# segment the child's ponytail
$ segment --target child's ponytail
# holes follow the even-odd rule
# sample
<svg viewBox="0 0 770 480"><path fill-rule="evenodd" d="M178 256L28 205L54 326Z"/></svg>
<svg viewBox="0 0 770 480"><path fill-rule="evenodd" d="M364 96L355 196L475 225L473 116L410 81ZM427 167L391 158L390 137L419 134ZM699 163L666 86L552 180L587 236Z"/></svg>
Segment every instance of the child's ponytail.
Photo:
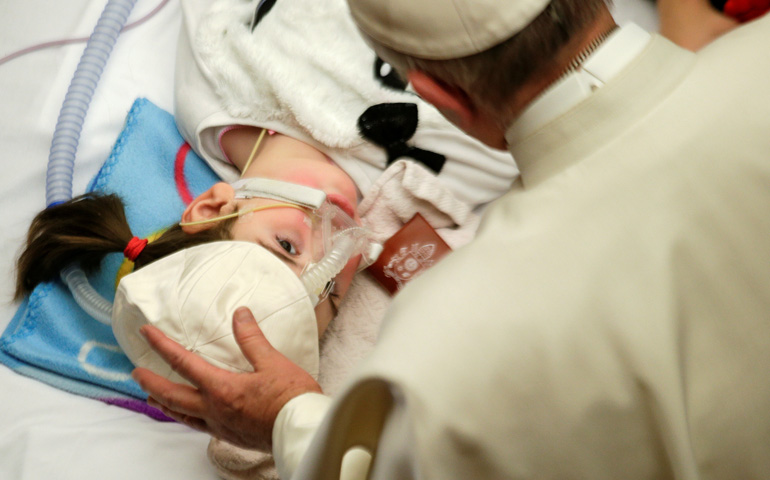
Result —
<svg viewBox="0 0 770 480"><path fill-rule="evenodd" d="M131 256L136 253L136 242L127 221L123 203L117 195L111 194L88 193L42 211L34 218L28 232L26 246L17 261L16 300L31 292L37 284L57 278L61 270L72 263L78 263L87 274L97 270L103 258L109 253L133 250ZM181 249L204 243L230 238L229 229L232 222L225 221L213 228L193 235L187 234L177 225L172 226L154 241L138 249L139 253L134 259L136 269Z"/></svg>

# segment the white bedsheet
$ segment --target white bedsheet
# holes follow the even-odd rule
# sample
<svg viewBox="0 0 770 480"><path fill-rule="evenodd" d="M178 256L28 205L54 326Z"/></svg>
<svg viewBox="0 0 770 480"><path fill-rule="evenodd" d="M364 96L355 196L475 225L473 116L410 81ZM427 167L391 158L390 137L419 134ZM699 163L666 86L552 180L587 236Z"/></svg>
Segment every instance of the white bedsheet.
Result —
<svg viewBox="0 0 770 480"><path fill-rule="evenodd" d="M177 424L156 422L140 414L94 400L76 396L19 375L0 364L0 480L29 479L120 479L153 478L194 480L217 478L205 455L208 437ZM11 302L14 283L14 262L32 216L44 207L46 166L51 137L62 101L73 72L83 50L83 43L36 52L0 66L0 158L5 171L0 177L0 300L0 330L5 329L18 306ZM125 32L119 39L89 110L77 157L73 194L83 193L87 183L106 158L134 99L142 95L168 111L174 110L172 93L175 49L180 21L178 1L173 0L156 15L138 28ZM60 3L48 0L0 1L0 57L40 42L89 35L107 0L69 0ZM632 19L648 29L657 28L651 0L619 0L614 7L620 24ZM138 0L129 22L145 15L158 5L161 0Z"/></svg>
<svg viewBox="0 0 770 480"><path fill-rule="evenodd" d="M159 423L140 414L67 393L15 373L0 365L0 479L125 479L148 478L179 479L209 479L217 477L205 454L209 437L174 423ZM5 329L16 309L10 301L13 289L13 263L32 216L44 207L46 166L50 141L63 97L83 49L83 43L33 53L0 66L0 155L5 172L0 178L0 244L4 247L0 253L0 328ZM120 37L91 104L78 151L73 192L79 195L106 158L135 97L144 96L168 111L172 109L173 64L180 19L178 2L173 0L152 19ZM0 2L0 56L46 41L89 35L106 2L102 0L69 0L65 2L26 0L22 2ZM161 0L138 0L129 20L141 18L159 4Z"/></svg>

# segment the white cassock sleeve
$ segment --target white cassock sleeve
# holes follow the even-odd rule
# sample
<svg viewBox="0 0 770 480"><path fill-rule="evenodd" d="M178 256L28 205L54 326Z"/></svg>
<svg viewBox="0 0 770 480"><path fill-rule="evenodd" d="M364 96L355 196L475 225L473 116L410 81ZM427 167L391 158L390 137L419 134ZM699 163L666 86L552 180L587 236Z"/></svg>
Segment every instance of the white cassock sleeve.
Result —
<svg viewBox="0 0 770 480"><path fill-rule="evenodd" d="M273 454L277 471L281 479L290 479L308 448L310 443L333 402L331 398L325 395L312 393L308 393L291 399L282 409L276 419L273 430ZM345 454L342 463L340 479L351 480L365 479L367 474L371 457L367 451L361 448L353 448Z"/></svg>

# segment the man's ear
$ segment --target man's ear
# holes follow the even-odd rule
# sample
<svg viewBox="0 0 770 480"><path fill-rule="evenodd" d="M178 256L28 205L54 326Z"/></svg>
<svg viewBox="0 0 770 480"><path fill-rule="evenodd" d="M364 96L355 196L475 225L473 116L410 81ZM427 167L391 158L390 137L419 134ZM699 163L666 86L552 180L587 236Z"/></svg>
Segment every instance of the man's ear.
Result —
<svg viewBox="0 0 770 480"><path fill-rule="evenodd" d="M218 182L205 192L194 199L187 207L183 213L181 219L181 223L196 222L215 218L222 215L226 215L235 211L235 193L232 186L224 182ZM217 224L217 222L206 223L191 225L182 225L182 229L185 233L194 234L211 228Z"/></svg>
<svg viewBox="0 0 770 480"><path fill-rule="evenodd" d="M412 87L420 97L437 108L444 117L462 129L467 131L473 124L476 114L476 110L473 103L464 90L447 84L423 72L416 70L410 70L406 75Z"/></svg>

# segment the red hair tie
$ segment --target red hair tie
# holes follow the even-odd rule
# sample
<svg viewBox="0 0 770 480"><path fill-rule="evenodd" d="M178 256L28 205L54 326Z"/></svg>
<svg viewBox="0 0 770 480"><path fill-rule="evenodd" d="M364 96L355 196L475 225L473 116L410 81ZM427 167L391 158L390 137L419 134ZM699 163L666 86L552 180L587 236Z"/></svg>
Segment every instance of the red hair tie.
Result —
<svg viewBox="0 0 770 480"><path fill-rule="evenodd" d="M142 239L138 237L134 236L128 243L126 247L123 252L124 256L130 261L135 262L136 258L140 255L143 250L148 243L148 239Z"/></svg>

